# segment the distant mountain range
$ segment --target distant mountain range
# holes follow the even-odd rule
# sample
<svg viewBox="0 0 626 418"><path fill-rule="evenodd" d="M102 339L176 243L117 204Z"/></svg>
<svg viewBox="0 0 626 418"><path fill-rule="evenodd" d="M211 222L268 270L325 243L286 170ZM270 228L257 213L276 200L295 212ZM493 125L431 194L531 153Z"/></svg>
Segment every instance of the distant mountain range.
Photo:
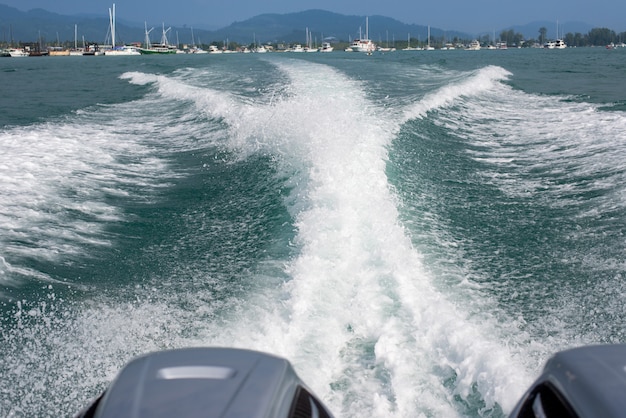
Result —
<svg viewBox="0 0 626 418"><path fill-rule="evenodd" d="M317 42L321 43L323 37L346 41L359 37L360 32L365 37L366 25L366 16L348 16L321 10L310 10L301 12L284 14L264 14L212 31L187 27L172 27L168 34L170 43L192 43L192 31L194 43L205 43L229 41L241 44L276 42L294 42L305 43L307 27ZM0 4L0 28L3 42L32 42L40 39L48 43L75 41L75 26L79 45L82 41L104 43L107 39L109 31L109 19L106 10L101 16L85 15L61 15L41 9L35 9L25 12ZM368 16L369 37L377 43L391 43L395 40L406 40L408 36L426 42L429 28L423 25L406 24L392 18L381 16ZM130 22L117 15L116 38L125 43L142 42L145 38L144 23ZM540 27L547 27L550 34L555 22L534 22L523 26L515 26L503 28L495 32L496 38L502 30L512 30L516 33L521 33L527 38L538 39ZM470 39L476 36L458 31L446 31L432 26L430 32L432 39L452 39L456 37L463 39ZM564 23L560 28L565 28L565 32L579 32L584 34L593 28L590 24L578 23ZM151 33L152 42L161 40L162 25L149 24L148 28L157 26ZM494 34L484 33L490 36Z"/></svg>

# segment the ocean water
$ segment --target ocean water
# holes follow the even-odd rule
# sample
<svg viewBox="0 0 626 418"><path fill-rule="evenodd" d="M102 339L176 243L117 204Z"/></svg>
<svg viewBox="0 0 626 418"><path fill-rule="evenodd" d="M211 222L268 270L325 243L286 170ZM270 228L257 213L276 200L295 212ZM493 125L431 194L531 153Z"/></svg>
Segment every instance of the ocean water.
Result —
<svg viewBox="0 0 626 418"><path fill-rule="evenodd" d="M234 346L265 351L289 358L299 374L338 417L505 417L553 352L583 344L626 342L626 83L626 50L583 49L558 50L406 51L368 56L356 53L308 54L268 54L0 59L0 75L4 89L0 109L0 417L71 416L99 393L129 359L149 351L188 346Z"/></svg>

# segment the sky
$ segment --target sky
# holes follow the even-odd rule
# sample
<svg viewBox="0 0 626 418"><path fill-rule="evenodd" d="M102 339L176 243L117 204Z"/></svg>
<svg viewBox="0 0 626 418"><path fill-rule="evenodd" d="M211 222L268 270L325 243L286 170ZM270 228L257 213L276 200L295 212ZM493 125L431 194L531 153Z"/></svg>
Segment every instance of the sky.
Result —
<svg viewBox="0 0 626 418"><path fill-rule="evenodd" d="M320 9L347 15L369 16L380 15L394 18L404 23L422 25L447 30L455 30L477 34L540 21L553 21L555 27L560 24L559 31L567 32L567 22L584 22L596 27L607 27L618 32L626 31L626 0L572 0L566 1L546 0L460 0L428 1L402 0L317 0L313 2L304 2L296 0L86 0L0 0L0 3L25 11L35 8L40 8L64 15L85 14L101 14L108 17L108 10L115 1L117 19L152 24L163 22L168 25L178 26L187 25L200 28L216 29L265 13L283 14L311 9Z"/></svg>

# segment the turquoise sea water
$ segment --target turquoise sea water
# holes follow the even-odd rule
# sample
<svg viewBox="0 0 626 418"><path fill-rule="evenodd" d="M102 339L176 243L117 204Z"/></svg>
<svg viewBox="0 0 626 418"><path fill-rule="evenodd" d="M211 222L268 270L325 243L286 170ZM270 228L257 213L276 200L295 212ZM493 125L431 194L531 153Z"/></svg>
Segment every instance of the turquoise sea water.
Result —
<svg viewBox="0 0 626 418"><path fill-rule="evenodd" d="M165 348L206 345L253 348L289 358L300 375L339 417L505 416L554 351L579 345L625 341L626 127L626 50L588 48L560 50L405 51L369 56L355 53L13 58L0 59L0 78L5 91L0 103L0 416L71 416L108 384L122 365L136 355Z"/></svg>

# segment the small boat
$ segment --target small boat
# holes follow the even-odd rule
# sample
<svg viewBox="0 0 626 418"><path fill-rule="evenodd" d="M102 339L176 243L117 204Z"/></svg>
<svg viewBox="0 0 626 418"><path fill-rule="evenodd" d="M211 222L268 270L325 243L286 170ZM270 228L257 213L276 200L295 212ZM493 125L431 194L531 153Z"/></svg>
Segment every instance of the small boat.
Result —
<svg viewBox="0 0 626 418"><path fill-rule="evenodd" d="M36 44L32 46L34 47L29 48L28 51L28 56L34 57L49 56L49 52L47 49L43 49L37 44Z"/></svg>
<svg viewBox="0 0 626 418"><path fill-rule="evenodd" d="M563 49L567 48L567 44L565 42L562 38L559 38L560 33L559 32L559 24L557 20L556 27L556 40L552 41L549 41L544 44L544 47L548 49Z"/></svg>
<svg viewBox="0 0 626 418"><path fill-rule="evenodd" d="M222 53L228 54L233 53L238 53L238 51L230 49L229 46L230 43L228 39L225 40L224 43L222 47Z"/></svg>
<svg viewBox="0 0 626 418"><path fill-rule="evenodd" d="M320 52L332 52L334 48L333 47L329 42L323 42L321 48L320 47Z"/></svg>
<svg viewBox="0 0 626 418"><path fill-rule="evenodd" d="M466 49L467 50L479 50L481 49L480 42L477 40L472 40Z"/></svg>
<svg viewBox="0 0 626 418"><path fill-rule="evenodd" d="M291 52L304 52L304 49L301 44L296 44L291 48Z"/></svg>
<svg viewBox="0 0 626 418"><path fill-rule="evenodd" d="M29 53L23 48L10 48L8 51L9 55L12 57L25 57L29 56Z"/></svg>
<svg viewBox="0 0 626 418"><path fill-rule="evenodd" d="M411 47L410 44L410 32L408 35L407 43L407 47L402 50L407 51L413 51L420 50L423 48L415 47Z"/></svg>
<svg viewBox="0 0 626 418"><path fill-rule="evenodd" d="M102 55L102 51L100 51L99 45L95 44L87 44L84 49L82 55L85 56L95 56Z"/></svg>
<svg viewBox="0 0 626 418"><path fill-rule="evenodd" d="M368 19L366 16L366 28L365 37L363 38L360 33L359 39L355 39L350 46L351 50L357 52L364 52L370 54L376 50L376 46L374 42L370 40L368 34L369 30L368 23Z"/></svg>
<svg viewBox="0 0 626 418"><path fill-rule="evenodd" d="M396 48L392 46L390 48L389 44L388 33L387 34L386 46L384 47L380 45L377 46L377 51L380 52L384 53L387 52L392 52L396 51ZM382 40L379 39L379 43L382 44ZM395 40L394 43L395 45Z"/></svg>
<svg viewBox="0 0 626 418"><path fill-rule="evenodd" d="M195 39L193 30L193 26L191 29L192 42L192 46L184 51L185 53L192 54L206 54L210 52L216 53L217 52L222 53L220 52L223 52L213 45L210 46L208 51L205 50L195 44Z"/></svg>
<svg viewBox="0 0 626 418"><path fill-rule="evenodd" d="M215 417L228 418L241 417L254 418L273 417L277 418L308 417L332 418L332 414L313 392L298 376L290 363L285 359L256 351L227 348L210 348L196 347L157 352L136 358L127 364L104 392L79 412L74 418L141 417L161 418L168 417Z"/></svg>
<svg viewBox="0 0 626 418"><path fill-rule="evenodd" d="M85 50L85 41L83 36L83 48L79 48L78 45L77 40L78 42L77 35L77 26L75 23L74 28L74 47L69 51L69 55L72 56L81 56L84 54Z"/></svg>
<svg viewBox="0 0 626 418"><path fill-rule="evenodd" d="M68 56L70 55L70 51L67 49L63 49L59 47L52 47L48 49L49 56Z"/></svg>
<svg viewBox="0 0 626 418"><path fill-rule="evenodd" d="M356 39L350 46L351 50L357 52L361 52L370 53L376 50L376 45L369 39L365 38L363 39Z"/></svg>
<svg viewBox="0 0 626 418"><path fill-rule="evenodd" d="M207 51L198 46L194 46L185 51L185 52L191 54L206 54L210 52L208 51ZM217 50L221 53L222 52L221 50Z"/></svg>
<svg viewBox="0 0 626 418"><path fill-rule="evenodd" d="M123 45L125 46L121 46L108 50L104 51L104 56L132 56L141 55L139 49L133 46Z"/></svg>
<svg viewBox="0 0 626 418"><path fill-rule="evenodd" d="M567 46L563 39L558 39L554 41L548 41L544 44L544 48L547 49L565 49Z"/></svg>

